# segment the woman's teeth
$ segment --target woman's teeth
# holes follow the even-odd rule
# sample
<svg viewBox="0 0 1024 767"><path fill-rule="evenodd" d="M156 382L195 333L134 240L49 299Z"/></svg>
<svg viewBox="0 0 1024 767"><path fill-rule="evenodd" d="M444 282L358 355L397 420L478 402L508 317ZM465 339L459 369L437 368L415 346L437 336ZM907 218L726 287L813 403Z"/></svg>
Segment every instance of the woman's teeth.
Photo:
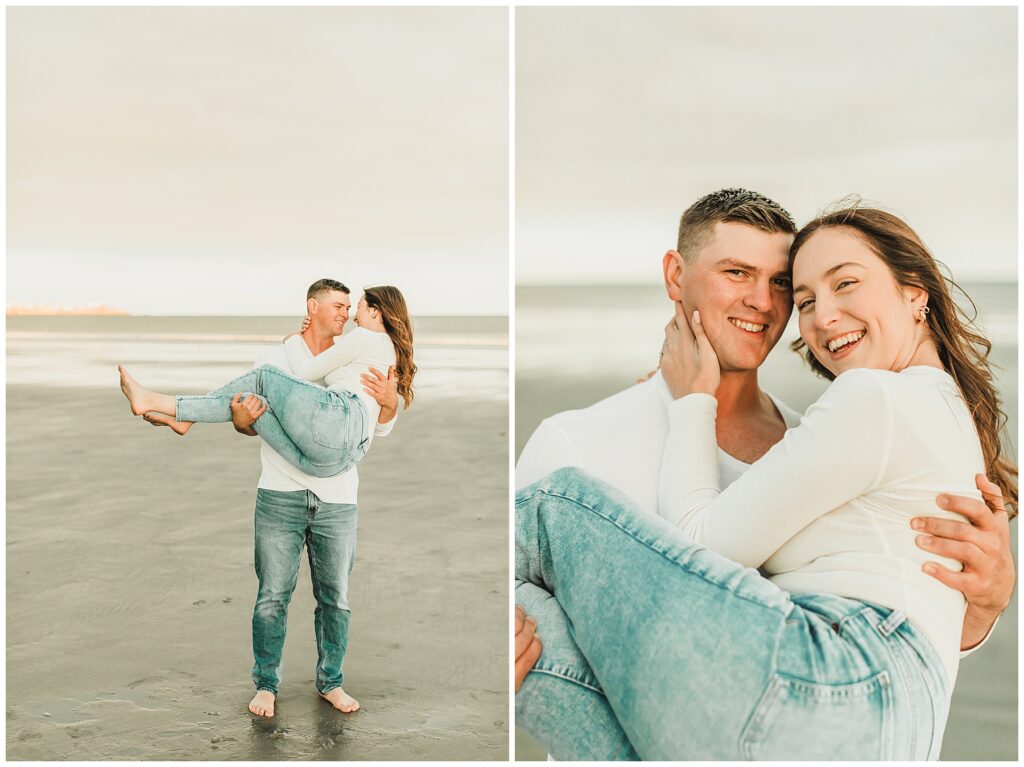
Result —
<svg viewBox="0 0 1024 767"><path fill-rule="evenodd" d="M840 349L850 344L860 340L865 334L864 330L859 332L850 333L832 340L828 342L828 348L830 352L834 353Z"/></svg>

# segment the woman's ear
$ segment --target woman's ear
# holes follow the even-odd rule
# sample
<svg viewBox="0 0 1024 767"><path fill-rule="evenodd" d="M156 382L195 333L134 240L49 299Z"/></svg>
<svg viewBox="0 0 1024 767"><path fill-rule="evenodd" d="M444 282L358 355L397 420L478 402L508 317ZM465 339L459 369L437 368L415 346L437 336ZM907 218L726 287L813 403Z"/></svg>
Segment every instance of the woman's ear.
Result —
<svg viewBox="0 0 1024 767"><path fill-rule="evenodd" d="M906 299L911 304L912 310L915 314L919 313L923 307L927 306L929 297L928 292L923 288L908 285L902 286L902 291Z"/></svg>
<svg viewBox="0 0 1024 767"><path fill-rule="evenodd" d="M670 299L674 301L681 301L681 281L684 269L682 256L678 251L670 250L665 253L663 260L663 273L666 290Z"/></svg>

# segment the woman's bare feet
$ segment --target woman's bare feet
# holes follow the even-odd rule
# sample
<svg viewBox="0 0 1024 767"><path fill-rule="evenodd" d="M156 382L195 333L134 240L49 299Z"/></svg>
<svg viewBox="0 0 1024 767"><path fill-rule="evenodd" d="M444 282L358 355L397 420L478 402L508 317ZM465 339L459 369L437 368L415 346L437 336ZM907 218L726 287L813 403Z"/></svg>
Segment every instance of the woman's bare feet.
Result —
<svg viewBox="0 0 1024 767"><path fill-rule="evenodd" d="M274 708L276 696L268 690L258 690L248 706L248 710L253 714L269 718L274 716Z"/></svg>
<svg viewBox="0 0 1024 767"><path fill-rule="evenodd" d="M180 435L184 436L194 423L177 421L173 418L164 414L155 412L148 412L143 415L144 420L156 426L167 426Z"/></svg>
<svg viewBox="0 0 1024 767"><path fill-rule="evenodd" d="M339 687L331 690L325 693L320 693L321 697L328 701L336 709L345 713L350 713L359 710L360 705L356 699L345 693L343 689Z"/></svg>
<svg viewBox="0 0 1024 767"><path fill-rule="evenodd" d="M148 411L153 409L152 404L152 393L132 378L122 366L118 364L118 369L120 376L120 388L129 401L131 406L131 410L134 415L142 415Z"/></svg>

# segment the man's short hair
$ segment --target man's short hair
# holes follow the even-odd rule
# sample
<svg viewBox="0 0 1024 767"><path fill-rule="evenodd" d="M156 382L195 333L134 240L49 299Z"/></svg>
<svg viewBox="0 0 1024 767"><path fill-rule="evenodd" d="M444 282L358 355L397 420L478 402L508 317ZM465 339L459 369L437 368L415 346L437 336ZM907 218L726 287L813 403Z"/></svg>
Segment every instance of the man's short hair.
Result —
<svg viewBox="0 0 1024 767"><path fill-rule="evenodd" d="M791 216L782 206L761 194L746 189L730 188L711 193L699 199L682 214L678 231L677 250L688 263L694 261L702 250L711 240L715 224L719 222L736 222L746 224L769 233L783 232L795 235L797 228Z"/></svg>
<svg viewBox="0 0 1024 767"><path fill-rule="evenodd" d="M316 281L307 289L307 300L314 298L319 298L323 293L331 291L339 291L346 294L350 293L349 288L340 282L329 278L325 278Z"/></svg>

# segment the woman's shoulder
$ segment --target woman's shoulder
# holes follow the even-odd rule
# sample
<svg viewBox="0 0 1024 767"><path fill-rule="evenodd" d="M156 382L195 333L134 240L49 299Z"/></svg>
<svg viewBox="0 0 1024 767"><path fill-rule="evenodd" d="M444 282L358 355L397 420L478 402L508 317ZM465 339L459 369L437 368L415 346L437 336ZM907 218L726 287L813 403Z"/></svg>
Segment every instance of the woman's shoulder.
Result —
<svg viewBox="0 0 1024 767"><path fill-rule="evenodd" d="M823 395L823 399L857 404L864 409L890 408L895 414L926 402L930 393L941 394L953 381L942 369L929 367L912 367L899 372L878 369L860 368L845 371L837 377Z"/></svg>

